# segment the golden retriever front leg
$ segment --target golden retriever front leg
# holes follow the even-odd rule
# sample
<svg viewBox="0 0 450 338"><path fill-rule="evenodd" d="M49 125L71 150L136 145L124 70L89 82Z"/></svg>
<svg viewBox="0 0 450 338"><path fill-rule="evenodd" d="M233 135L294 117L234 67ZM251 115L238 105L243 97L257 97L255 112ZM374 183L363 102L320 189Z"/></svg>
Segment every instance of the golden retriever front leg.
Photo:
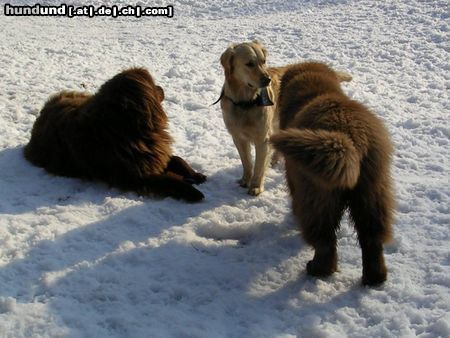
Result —
<svg viewBox="0 0 450 338"><path fill-rule="evenodd" d="M252 168L251 147L250 142L239 137L240 136L233 135L233 140L236 147L240 156L243 168L243 173L242 177L238 182L242 187L247 188L252 177L253 172Z"/></svg>
<svg viewBox="0 0 450 338"><path fill-rule="evenodd" d="M254 171L253 177L252 177L248 193L253 196L257 196L264 191L264 183L265 175L272 153L272 149L270 145L268 139L263 141L255 144L255 151L256 155Z"/></svg>

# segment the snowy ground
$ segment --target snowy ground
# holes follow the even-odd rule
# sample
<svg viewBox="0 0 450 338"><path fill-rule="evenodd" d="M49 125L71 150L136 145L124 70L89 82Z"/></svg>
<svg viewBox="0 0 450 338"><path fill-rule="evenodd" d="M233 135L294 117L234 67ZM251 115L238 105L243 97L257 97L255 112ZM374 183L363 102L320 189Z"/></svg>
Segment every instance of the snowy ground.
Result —
<svg viewBox="0 0 450 338"><path fill-rule="evenodd" d="M450 186L449 182L450 128L450 70L449 5L447 0L390 2L305 0L291 1L204 1L177 0L161 5L174 4L175 18L52 18L0 17L0 337L348 337L450 337ZM354 231L344 222L339 235L340 271L329 279L316 279L306 276L304 267L313 251L302 241L291 214L282 168L270 169L264 194L256 198L250 197L235 182L241 172L239 157L224 127L219 106L209 106L220 94L223 77L218 59L227 44L256 38L263 42L270 52L269 63L275 66L307 59L321 60L352 73L355 80L344 87L351 96L367 104L386 121L396 145L394 168L398 205L394 242L385 249L390 274L386 285L373 289L360 287L361 261ZM80 89L83 82L92 91L120 70L132 66L146 66L166 91L165 107L171 120L170 129L176 141L175 150L210 178L201 188L207 197L203 203L190 205L170 199L152 200L111 189L102 184L52 176L26 162L22 156L33 122L48 95L62 89Z"/></svg>

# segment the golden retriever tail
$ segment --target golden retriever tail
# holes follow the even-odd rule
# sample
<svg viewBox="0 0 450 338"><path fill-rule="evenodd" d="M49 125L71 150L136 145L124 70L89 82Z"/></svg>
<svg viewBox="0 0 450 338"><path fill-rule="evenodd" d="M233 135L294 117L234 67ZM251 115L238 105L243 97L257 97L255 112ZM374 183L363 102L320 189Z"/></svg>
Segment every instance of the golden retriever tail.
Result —
<svg viewBox="0 0 450 338"><path fill-rule="evenodd" d="M352 75L347 72L343 71L335 71L337 77L340 82L349 82L353 80Z"/></svg>
<svg viewBox="0 0 450 338"><path fill-rule="evenodd" d="M322 130L298 129L287 129L276 134L271 137L271 142L275 148L289 158L295 161L303 172L322 186L330 189L339 188L353 188L356 184L359 177L361 156L355 147L349 136L341 132Z"/></svg>

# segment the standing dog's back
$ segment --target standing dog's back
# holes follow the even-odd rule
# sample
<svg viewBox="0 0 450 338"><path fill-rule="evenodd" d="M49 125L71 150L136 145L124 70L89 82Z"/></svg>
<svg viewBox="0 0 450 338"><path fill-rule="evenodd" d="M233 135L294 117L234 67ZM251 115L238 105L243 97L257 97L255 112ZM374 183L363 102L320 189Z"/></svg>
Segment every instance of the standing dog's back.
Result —
<svg viewBox="0 0 450 338"><path fill-rule="evenodd" d="M279 104L281 132L271 137L275 148L285 155L287 178L293 200L294 213L299 219L305 240L315 248L315 258L308 263L307 270L309 274L319 276L328 275L337 270L336 235L343 213L347 207L357 231L363 258L363 284L374 285L385 281L387 273L383 256L383 243L390 239L392 234L391 226L394 202L392 194L390 171L392 147L388 133L381 120L361 104L348 98L343 92L339 84L342 78L326 65L318 63L304 63L291 66L282 78Z"/></svg>

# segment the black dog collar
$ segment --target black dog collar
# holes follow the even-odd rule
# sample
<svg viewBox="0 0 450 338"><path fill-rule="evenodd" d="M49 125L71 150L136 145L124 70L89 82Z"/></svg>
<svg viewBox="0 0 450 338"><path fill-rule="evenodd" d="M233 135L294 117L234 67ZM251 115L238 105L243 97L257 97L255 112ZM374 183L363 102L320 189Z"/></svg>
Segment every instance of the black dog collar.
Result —
<svg viewBox="0 0 450 338"><path fill-rule="evenodd" d="M250 109L255 106L272 106L274 103L270 100L267 89L266 87L261 89L260 94L257 95L256 98L250 101L245 101L235 102L230 98L229 97L224 95L224 91L223 88L220 96L218 100L211 105L215 105L216 104L224 97L231 101L234 105L240 108L245 110Z"/></svg>

